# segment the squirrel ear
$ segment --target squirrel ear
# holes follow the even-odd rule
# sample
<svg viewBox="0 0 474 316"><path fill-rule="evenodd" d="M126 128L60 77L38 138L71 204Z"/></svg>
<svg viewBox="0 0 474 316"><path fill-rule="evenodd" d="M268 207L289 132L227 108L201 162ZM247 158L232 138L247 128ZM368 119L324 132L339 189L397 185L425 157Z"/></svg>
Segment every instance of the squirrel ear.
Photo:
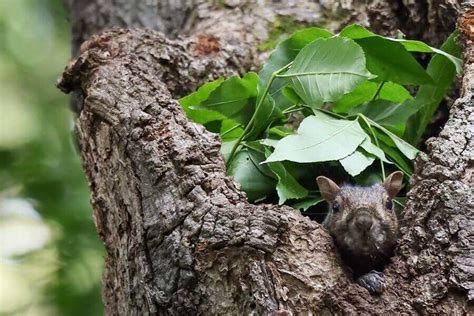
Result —
<svg viewBox="0 0 474 316"><path fill-rule="evenodd" d="M397 171L392 173L385 179L383 185L387 192L390 198L394 198L399 192L403 186L403 174L401 171Z"/></svg>
<svg viewBox="0 0 474 316"><path fill-rule="evenodd" d="M322 176L318 176L316 180L320 191L323 198L328 202L332 202L340 190L339 186L330 179L326 177Z"/></svg>

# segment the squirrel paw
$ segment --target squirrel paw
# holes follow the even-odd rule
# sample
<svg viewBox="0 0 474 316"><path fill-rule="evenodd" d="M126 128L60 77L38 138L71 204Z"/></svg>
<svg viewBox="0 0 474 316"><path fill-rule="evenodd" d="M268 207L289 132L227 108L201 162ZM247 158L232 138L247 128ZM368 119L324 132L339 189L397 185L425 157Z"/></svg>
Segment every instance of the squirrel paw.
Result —
<svg viewBox="0 0 474 316"><path fill-rule="evenodd" d="M378 295L382 293L385 289L386 284L385 283L385 277L383 273L378 271L373 270L368 273L361 276L357 279L357 283L361 286L368 290L371 294L376 295Z"/></svg>

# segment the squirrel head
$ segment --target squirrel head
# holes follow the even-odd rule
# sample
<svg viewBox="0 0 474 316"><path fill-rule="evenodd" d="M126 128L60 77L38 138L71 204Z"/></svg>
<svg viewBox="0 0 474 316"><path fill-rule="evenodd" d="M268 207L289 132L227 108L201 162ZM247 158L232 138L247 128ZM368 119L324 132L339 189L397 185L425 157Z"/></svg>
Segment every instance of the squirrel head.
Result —
<svg viewBox="0 0 474 316"><path fill-rule="evenodd" d="M317 182L322 195L329 205L329 212L323 224L336 241L337 246L346 252L356 255L372 258L388 256L395 246L398 233L398 225L396 215L393 209L392 199L396 196L402 187L403 173L398 171L389 175L383 183L367 187L345 185L340 187L330 179L322 176L317 177Z"/></svg>

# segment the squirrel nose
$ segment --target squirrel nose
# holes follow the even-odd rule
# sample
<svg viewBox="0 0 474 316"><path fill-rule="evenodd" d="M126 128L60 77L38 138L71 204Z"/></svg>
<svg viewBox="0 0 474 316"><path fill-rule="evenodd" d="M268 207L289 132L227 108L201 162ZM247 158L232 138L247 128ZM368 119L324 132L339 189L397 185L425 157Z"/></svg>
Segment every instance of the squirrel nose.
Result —
<svg viewBox="0 0 474 316"><path fill-rule="evenodd" d="M363 231L367 231L371 228L373 224L373 220L372 219L368 214L366 214L356 217L355 222L356 227L360 230Z"/></svg>

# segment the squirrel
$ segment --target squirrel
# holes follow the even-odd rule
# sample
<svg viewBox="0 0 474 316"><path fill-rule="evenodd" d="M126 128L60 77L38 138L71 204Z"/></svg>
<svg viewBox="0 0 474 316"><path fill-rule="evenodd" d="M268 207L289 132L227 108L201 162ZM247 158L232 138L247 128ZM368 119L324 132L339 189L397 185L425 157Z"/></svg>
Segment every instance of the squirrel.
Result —
<svg viewBox="0 0 474 316"><path fill-rule="evenodd" d="M384 266L389 260L397 243L398 235L398 224L396 215L394 211L392 199L397 195L403 185L403 172L397 171L389 175L382 184L380 183L367 187L344 185L340 187L327 177L321 176L317 177L317 183L322 196L329 203L329 211L322 224L329 232L333 238L344 262L352 269L357 283L374 295L381 294L385 288L385 277L382 271Z"/></svg>

